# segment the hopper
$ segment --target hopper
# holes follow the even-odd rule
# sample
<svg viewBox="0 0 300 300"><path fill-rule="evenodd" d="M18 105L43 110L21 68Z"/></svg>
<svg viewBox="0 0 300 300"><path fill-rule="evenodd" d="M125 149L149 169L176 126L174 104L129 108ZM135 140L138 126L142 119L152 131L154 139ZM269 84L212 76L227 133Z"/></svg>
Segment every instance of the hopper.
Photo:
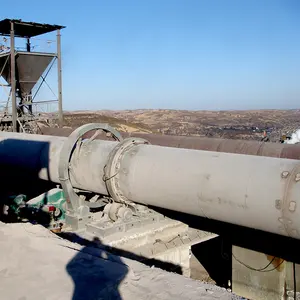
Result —
<svg viewBox="0 0 300 300"><path fill-rule="evenodd" d="M16 52L16 76L17 86L19 89L21 95L25 95L29 94L41 76L54 58L53 54L46 53L26 52ZM11 84L11 76L10 71L11 67L10 58L10 53L4 53L0 55L0 73L3 68L2 77L8 82L6 83Z"/></svg>

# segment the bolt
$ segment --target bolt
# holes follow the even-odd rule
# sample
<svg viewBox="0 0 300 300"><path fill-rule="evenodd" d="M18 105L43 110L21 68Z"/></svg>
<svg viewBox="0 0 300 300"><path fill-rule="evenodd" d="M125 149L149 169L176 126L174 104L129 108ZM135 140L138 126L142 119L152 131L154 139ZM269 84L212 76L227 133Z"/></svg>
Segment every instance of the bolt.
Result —
<svg viewBox="0 0 300 300"><path fill-rule="evenodd" d="M276 209L281 209L281 200L277 199L276 201L275 199L275 205Z"/></svg>
<svg viewBox="0 0 300 300"><path fill-rule="evenodd" d="M279 222L283 224L287 224L285 225L290 224L293 222L289 219L280 217L279 219L278 217Z"/></svg>
<svg viewBox="0 0 300 300"><path fill-rule="evenodd" d="M287 178L289 174L289 172L288 171L284 171L283 173L282 171L282 175L281 173L282 178Z"/></svg>
<svg viewBox="0 0 300 300"><path fill-rule="evenodd" d="M298 233L296 229L292 229L290 233L293 237L298 237Z"/></svg>
<svg viewBox="0 0 300 300"><path fill-rule="evenodd" d="M291 201L289 204L289 209L292 213L293 212L296 210L296 202L295 201Z"/></svg>
<svg viewBox="0 0 300 300"><path fill-rule="evenodd" d="M298 173L297 175L296 173L295 180L296 182L300 181L300 173Z"/></svg>

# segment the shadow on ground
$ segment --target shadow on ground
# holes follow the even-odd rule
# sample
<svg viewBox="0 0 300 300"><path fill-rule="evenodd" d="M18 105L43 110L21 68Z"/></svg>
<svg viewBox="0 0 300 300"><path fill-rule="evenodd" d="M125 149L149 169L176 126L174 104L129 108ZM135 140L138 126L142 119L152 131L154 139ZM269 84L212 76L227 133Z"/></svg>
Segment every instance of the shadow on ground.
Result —
<svg viewBox="0 0 300 300"><path fill-rule="evenodd" d="M121 259L121 257L127 258L141 262L146 265L150 266L154 266L170 272L182 274L182 270L180 266L155 259L149 259L143 256L138 255L131 252L104 245L99 238L95 237L92 241L87 240L73 233L59 233L58 236L81 245L84 246L80 251L74 248L70 248L79 252L67 265L66 269L74 283L74 291L72 300L87 300L110 299L122 299L122 298L119 292L119 287L129 271L128 267Z"/></svg>
<svg viewBox="0 0 300 300"><path fill-rule="evenodd" d="M100 243L100 241L94 240L94 242L86 246L79 251L77 255L73 257L71 261L67 264L66 269L74 283L74 290L72 300L85 300L108 299L114 299L118 300L122 299L119 293L118 287L128 272L128 267L121 261L120 257L114 256L113 258L109 258L106 252L101 247L97 247L96 243Z"/></svg>

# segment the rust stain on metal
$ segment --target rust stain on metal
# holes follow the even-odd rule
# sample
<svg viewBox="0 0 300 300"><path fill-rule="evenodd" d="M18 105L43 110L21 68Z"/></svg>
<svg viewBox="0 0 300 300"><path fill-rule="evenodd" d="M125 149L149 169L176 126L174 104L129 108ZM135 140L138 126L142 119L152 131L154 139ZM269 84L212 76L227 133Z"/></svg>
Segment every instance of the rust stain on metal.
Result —
<svg viewBox="0 0 300 300"><path fill-rule="evenodd" d="M284 260L280 258L269 255L266 255L268 260L278 272L282 272L285 268Z"/></svg>

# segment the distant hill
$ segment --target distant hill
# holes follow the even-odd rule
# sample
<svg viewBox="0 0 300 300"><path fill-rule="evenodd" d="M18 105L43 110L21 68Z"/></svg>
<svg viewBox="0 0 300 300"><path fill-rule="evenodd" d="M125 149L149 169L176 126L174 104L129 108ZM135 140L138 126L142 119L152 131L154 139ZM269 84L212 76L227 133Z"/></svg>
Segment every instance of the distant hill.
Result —
<svg viewBox="0 0 300 300"><path fill-rule="evenodd" d="M260 140L265 130L273 140L278 140L281 134L290 134L300 128L300 110L259 110L237 111L197 111L179 110L157 109L153 110L143 109L135 110L120 110L82 111L65 112L65 126L76 127L86 123L95 122L101 122L108 123L120 131L152 133L158 133L174 135L206 136L227 138L240 139L251 139Z"/></svg>
<svg viewBox="0 0 300 300"><path fill-rule="evenodd" d="M64 126L71 127L77 127L87 123L108 123L119 131L124 132L131 132L152 133L153 131L148 125L137 122L131 121L127 121L119 117L114 117L110 115L106 115L100 112L84 111L76 111L74 112L64 112Z"/></svg>
<svg viewBox="0 0 300 300"><path fill-rule="evenodd" d="M145 124L155 131L165 134L185 135L208 136L228 138L251 139L261 139L264 130L277 137L281 134L291 133L300 128L300 109L288 110L259 110L237 111L197 111L161 109L155 110L137 109L139 110L108 111L102 112L108 115L117 118L123 118L130 122L137 122Z"/></svg>

